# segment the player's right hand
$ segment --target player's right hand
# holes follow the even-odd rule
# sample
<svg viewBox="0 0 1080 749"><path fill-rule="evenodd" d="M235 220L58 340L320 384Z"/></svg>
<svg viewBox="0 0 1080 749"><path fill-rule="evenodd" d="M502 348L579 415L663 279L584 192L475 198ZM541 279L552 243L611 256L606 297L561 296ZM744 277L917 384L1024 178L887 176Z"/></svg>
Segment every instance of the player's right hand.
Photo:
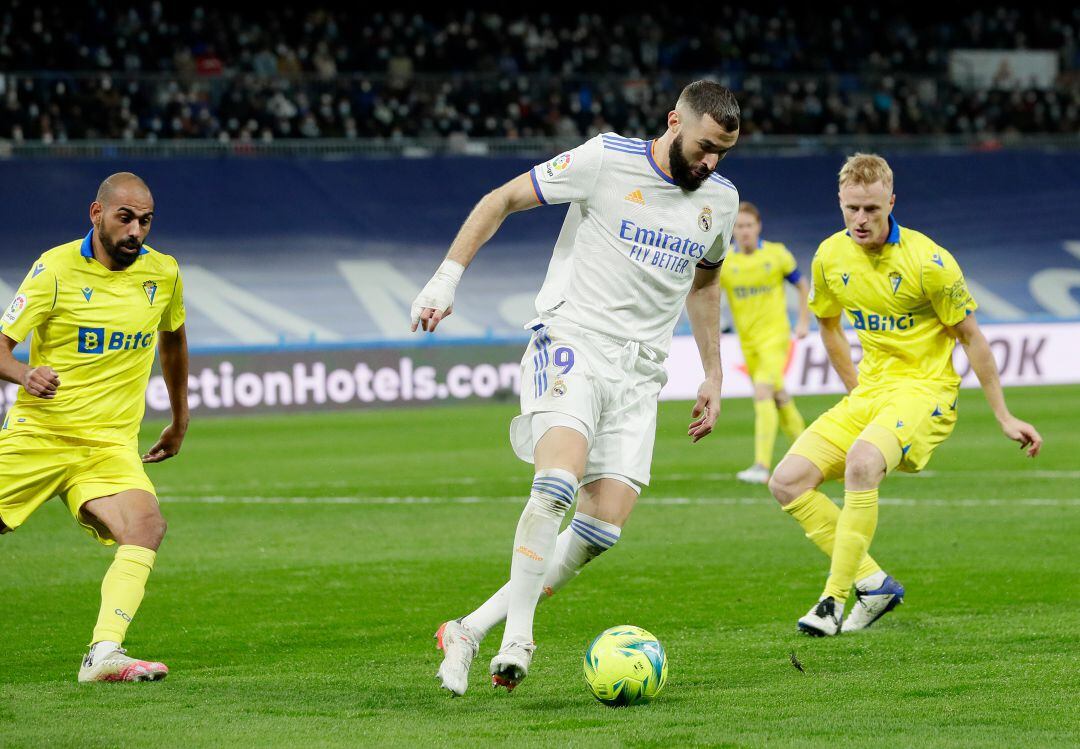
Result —
<svg viewBox="0 0 1080 749"><path fill-rule="evenodd" d="M415 332L421 324L425 332L434 332L439 322L450 315L452 311L456 288L464 271L464 266L447 258L417 296L411 307L411 332Z"/></svg>
<svg viewBox="0 0 1080 749"><path fill-rule="evenodd" d="M1036 457L1039 453L1043 443L1043 439L1034 426L1017 418L1011 416L1000 424L1005 435L1009 438L1020 443L1020 447L1025 450L1028 457Z"/></svg>
<svg viewBox="0 0 1080 749"><path fill-rule="evenodd" d="M27 370L23 380L23 387L30 395L46 399L54 398L60 383L58 373L50 366L40 366Z"/></svg>

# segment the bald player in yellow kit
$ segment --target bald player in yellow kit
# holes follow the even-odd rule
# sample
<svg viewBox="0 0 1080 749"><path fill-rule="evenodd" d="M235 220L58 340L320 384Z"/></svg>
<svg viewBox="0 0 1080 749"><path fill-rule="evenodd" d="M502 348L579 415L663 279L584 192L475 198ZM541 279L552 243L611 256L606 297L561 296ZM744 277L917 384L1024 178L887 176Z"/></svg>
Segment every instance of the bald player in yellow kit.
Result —
<svg viewBox="0 0 1080 749"><path fill-rule="evenodd" d="M151 483L142 464L162 461L178 453L188 425L187 381L188 365L181 276L175 259L144 245L154 213L154 201L145 183L132 173L118 173L103 181L90 208L91 230L85 237L48 250L34 263L0 322L0 378L23 386L0 428L0 534L18 529L42 503L58 495L80 525L103 545L120 544L101 585L101 607L89 649L79 673L78 681L142 681L162 679L169 671L163 663L133 659L120 646L140 603L166 527ZM156 344L172 408L172 421L152 448L140 458L137 441ZM33 331L28 365L15 360L12 350Z"/></svg>
<svg viewBox="0 0 1080 749"><path fill-rule="evenodd" d="M956 422L960 378L951 364L955 341L960 341L1005 436L1020 443L1029 457L1037 456L1043 441L1035 427L1012 416L1006 406L993 356L975 318L976 303L953 256L924 234L899 225L891 215L895 200L892 170L883 158L869 154L854 154L839 172L839 202L847 229L821 242L812 265L810 308L819 320L822 339L832 364L848 391L847 397L816 420L796 442L771 476L769 488L786 512L800 524L808 538L831 558L830 576L818 601L798 623L799 630L818 637L863 630L903 601L904 587L881 569L868 552L878 521L878 487L891 470L918 472L924 468L936 447L948 437ZM863 347L863 357L856 372L840 314L847 315ZM817 489L824 480L844 478L843 510ZM853 584L857 600L845 620L842 613Z"/></svg>
<svg viewBox="0 0 1080 749"><path fill-rule="evenodd" d="M790 350L792 333L783 287L785 280L795 286L799 294L799 310L795 333L796 338L805 338L809 329L808 295L809 285L799 272L795 259L782 243L761 239L762 222L759 210L750 202L741 202L732 234L736 252L729 252L721 269L720 284L727 298L746 364L754 386L755 434L755 450L754 465L736 475L741 482L764 484L768 481L778 426L792 441L802 433L805 423L784 383L784 371Z"/></svg>

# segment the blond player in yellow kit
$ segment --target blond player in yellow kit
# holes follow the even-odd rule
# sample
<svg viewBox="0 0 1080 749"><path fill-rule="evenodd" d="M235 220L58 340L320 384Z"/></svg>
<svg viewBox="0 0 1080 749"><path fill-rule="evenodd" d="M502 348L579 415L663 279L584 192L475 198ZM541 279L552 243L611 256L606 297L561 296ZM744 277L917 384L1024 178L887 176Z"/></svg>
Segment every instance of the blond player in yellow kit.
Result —
<svg viewBox="0 0 1080 749"><path fill-rule="evenodd" d="M0 378L23 386L0 428L0 534L15 530L44 502L58 495L81 526L102 544L120 544L101 585L101 605L90 648L78 675L78 681L142 681L162 679L169 671L163 663L131 659L120 645L139 606L166 527L152 485L141 464L162 461L178 453L188 425L187 384L188 366L181 278L176 260L143 245L154 213L154 201L145 183L132 173L118 173L103 181L90 208L91 230L85 237L48 250L34 263L0 322ZM149 451L140 458L137 441L156 344L172 407L172 421ZM11 352L32 332L29 366L16 360Z"/></svg>
<svg viewBox="0 0 1080 749"><path fill-rule="evenodd" d="M741 202L732 237L737 251L728 254L721 269L720 282L727 298L746 364L754 385L755 435L755 459L751 467L736 475L743 482L764 484L768 481L778 426L790 440L796 439L805 428L805 422L784 386L784 370L790 350L792 333L783 286L785 280L794 285L799 292L799 308L795 336L803 339L809 331L808 282L800 275L795 259L782 243L761 239L762 222L759 210L751 202Z"/></svg>
<svg viewBox="0 0 1080 749"><path fill-rule="evenodd" d="M795 443L772 475L768 486L785 511L798 521L809 539L831 558L830 576L818 601L798 623L799 629L811 635L827 636L863 630L903 601L904 587L883 571L868 553L878 520L878 487L892 469L916 473L924 468L935 448L949 436L957 420L959 378L952 365L954 342L960 341L1003 432L1035 458L1043 442L1035 427L1012 416L1006 406L993 356L974 316L976 306L954 257L924 234L899 225L891 215L895 201L892 172L886 161L877 155L854 154L839 172L839 201L846 228L821 242L812 264L810 309L819 319L822 341L849 394L814 422ZM863 357L856 372L840 314L847 315L863 347ZM844 478L843 510L817 489L824 480ZM845 620L842 613L853 584L857 601Z"/></svg>

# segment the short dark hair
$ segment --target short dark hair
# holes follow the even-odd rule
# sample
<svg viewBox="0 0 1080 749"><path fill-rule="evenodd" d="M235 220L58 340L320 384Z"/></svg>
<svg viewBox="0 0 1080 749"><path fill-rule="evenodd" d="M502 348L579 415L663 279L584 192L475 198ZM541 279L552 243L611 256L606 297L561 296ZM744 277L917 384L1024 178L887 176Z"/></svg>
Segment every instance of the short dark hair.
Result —
<svg viewBox="0 0 1080 749"><path fill-rule="evenodd" d="M687 85L680 94L676 107L685 106L699 116L707 114L727 131L732 132L740 128L740 107L733 92L725 86L710 80L697 80Z"/></svg>

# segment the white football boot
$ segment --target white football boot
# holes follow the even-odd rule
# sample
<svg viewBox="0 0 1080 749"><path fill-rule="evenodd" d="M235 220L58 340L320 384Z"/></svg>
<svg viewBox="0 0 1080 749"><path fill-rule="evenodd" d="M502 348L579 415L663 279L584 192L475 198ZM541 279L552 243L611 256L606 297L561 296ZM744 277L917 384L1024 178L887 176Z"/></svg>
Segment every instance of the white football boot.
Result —
<svg viewBox="0 0 1080 749"><path fill-rule="evenodd" d="M451 620L440 626L434 636L437 641L438 648L444 652L444 657L436 675L442 687L457 696L463 696L467 690L469 671L473 660L479 649L479 642L472 630L458 620Z"/></svg>
<svg viewBox="0 0 1080 749"><path fill-rule="evenodd" d="M755 464L750 467L736 474L736 478L744 483L757 484L767 484L770 477L770 470L761 464Z"/></svg>
<svg viewBox="0 0 1080 749"><path fill-rule="evenodd" d="M843 605L837 603L830 595L822 599L812 607L806 615L798 620L797 626L800 631L813 636L833 636L840 633L841 623L843 616Z"/></svg>
<svg viewBox="0 0 1080 749"><path fill-rule="evenodd" d="M856 600L850 612L843 622L841 630L846 633L864 630L903 602L905 590L903 586L891 576L887 576L879 588L868 591L861 591L856 587Z"/></svg>
<svg viewBox="0 0 1080 749"><path fill-rule="evenodd" d="M505 687L510 693L527 675L536 646L534 642L526 643L512 642L502 648L492 660L490 666L493 687Z"/></svg>
<svg viewBox="0 0 1080 749"><path fill-rule="evenodd" d="M125 681L135 682L144 681L157 681L165 678L169 669L162 663L139 660L127 656L124 649L118 648L108 653L91 658L93 651L84 658L78 677L78 682Z"/></svg>

